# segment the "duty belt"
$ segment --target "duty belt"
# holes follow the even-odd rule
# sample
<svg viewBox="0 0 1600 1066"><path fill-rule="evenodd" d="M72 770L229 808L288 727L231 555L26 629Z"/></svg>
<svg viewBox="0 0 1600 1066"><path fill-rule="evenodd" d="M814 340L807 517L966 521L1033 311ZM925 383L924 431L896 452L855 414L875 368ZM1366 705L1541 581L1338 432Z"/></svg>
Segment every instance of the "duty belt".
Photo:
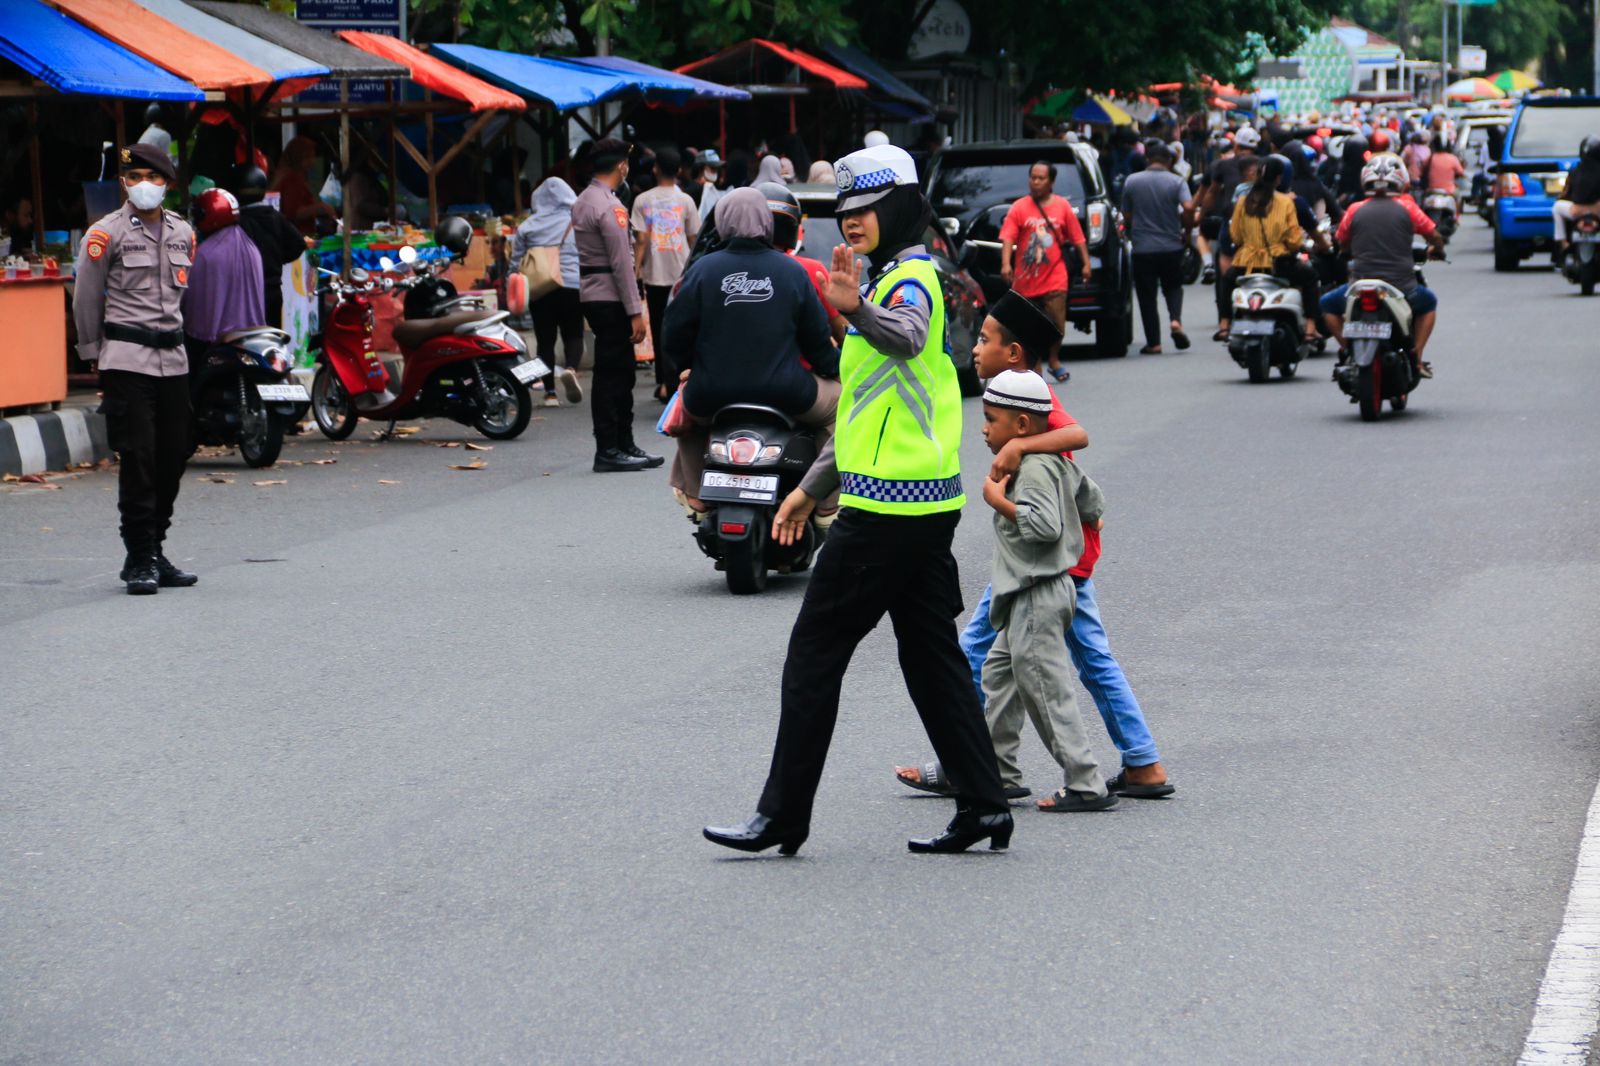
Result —
<svg viewBox="0 0 1600 1066"><path fill-rule="evenodd" d="M613 274L613 269L609 266L586 266L580 265L580 277Z"/></svg>
<svg viewBox="0 0 1600 1066"><path fill-rule="evenodd" d="M125 324L106 322L103 326L103 334L106 339L122 341L156 349L182 348L184 344L184 335L181 329L162 331L150 330Z"/></svg>

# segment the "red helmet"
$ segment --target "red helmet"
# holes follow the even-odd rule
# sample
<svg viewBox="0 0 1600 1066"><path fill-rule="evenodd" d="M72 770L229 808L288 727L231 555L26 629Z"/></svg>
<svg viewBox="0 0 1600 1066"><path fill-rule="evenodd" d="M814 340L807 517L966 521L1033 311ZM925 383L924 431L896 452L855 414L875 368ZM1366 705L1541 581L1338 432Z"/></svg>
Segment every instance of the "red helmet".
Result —
<svg viewBox="0 0 1600 1066"><path fill-rule="evenodd" d="M234 195L226 190L219 188L212 188L201 193L196 199L194 208L197 228L202 235L209 234L227 226L237 224L239 220L239 204Z"/></svg>
<svg viewBox="0 0 1600 1066"><path fill-rule="evenodd" d="M1369 140L1369 147L1373 153L1382 153L1391 150L1391 139L1388 133L1382 129L1375 129Z"/></svg>
<svg viewBox="0 0 1600 1066"><path fill-rule="evenodd" d="M1317 134L1312 134L1306 138L1304 143L1309 147L1318 152L1322 151L1325 143L1324 138Z"/></svg>

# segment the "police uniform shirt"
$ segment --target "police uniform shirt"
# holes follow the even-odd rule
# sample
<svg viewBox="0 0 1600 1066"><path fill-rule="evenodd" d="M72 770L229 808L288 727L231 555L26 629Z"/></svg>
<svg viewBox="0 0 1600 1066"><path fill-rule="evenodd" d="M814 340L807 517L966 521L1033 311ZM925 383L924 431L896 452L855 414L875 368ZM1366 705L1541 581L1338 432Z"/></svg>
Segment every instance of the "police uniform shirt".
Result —
<svg viewBox="0 0 1600 1066"><path fill-rule="evenodd" d="M193 229L178 213L162 210L160 227L145 225L129 202L98 221L86 232L77 258L74 303L80 357L104 370L128 371L159 377L179 376L188 373L187 356L181 343L165 349L104 337L104 325L109 322L157 332L182 331L181 299L187 287L195 243Z"/></svg>
<svg viewBox="0 0 1600 1066"><path fill-rule="evenodd" d="M580 266L580 300L584 302L620 302L629 316L644 312L636 281L633 245L629 213L613 191L596 178L578 197L572 208L572 221Z"/></svg>

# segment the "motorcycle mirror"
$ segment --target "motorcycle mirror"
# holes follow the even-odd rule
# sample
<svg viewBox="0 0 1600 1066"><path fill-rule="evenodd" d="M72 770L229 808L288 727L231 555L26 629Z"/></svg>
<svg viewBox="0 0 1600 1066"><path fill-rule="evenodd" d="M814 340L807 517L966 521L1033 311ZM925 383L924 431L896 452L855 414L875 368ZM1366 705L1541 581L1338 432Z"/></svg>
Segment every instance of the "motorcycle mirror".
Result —
<svg viewBox="0 0 1600 1066"><path fill-rule="evenodd" d="M939 219L939 227L946 235L953 238L959 235L960 229L960 222L959 218L951 217L944 217Z"/></svg>
<svg viewBox="0 0 1600 1066"><path fill-rule="evenodd" d="M379 261L380 268L385 272L389 272L395 269L395 264L388 256L382 256Z"/></svg>
<svg viewBox="0 0 1600 1066"><path fill-rule="evenodd" d="M351 282L358 285L365 284L369 281L370 277L369 273L364 269L357 267L351 269L350 276Z"/></svg>
<svg viewBox="0 0 1600 1066"><path fill-rule="evenodd" d="M401 248L398 254L402 263L407 264L413 263L417 258L417 252L415 248L407 244Z"/></svg>

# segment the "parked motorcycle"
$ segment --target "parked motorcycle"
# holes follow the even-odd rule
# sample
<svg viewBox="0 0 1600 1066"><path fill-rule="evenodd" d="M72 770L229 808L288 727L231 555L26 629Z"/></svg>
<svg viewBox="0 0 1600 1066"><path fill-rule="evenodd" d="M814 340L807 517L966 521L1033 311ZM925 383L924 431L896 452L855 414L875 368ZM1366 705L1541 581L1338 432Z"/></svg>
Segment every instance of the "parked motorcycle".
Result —
<svg viewBox="0 0 1600 1066"><path fill-rule="evenodd" d="M795 573L808 569L823 537L814 522L808 522L804 535L793 545L783 547L771 538L772 523L780 502L797 487L819 451L813 430L799 425L776 408L741 404L721 408L714 417L699 497L711 507L696 523L695 542L725 575L729 589L736 594L755 594L767 588L768 572Z"/></svg>
<svg viewBox="0 0 1600 1066"><path fill-rule="evenodd" d="M1458 227L1455 196L1451 192L1443 190L1429 190L1423 198L1423 212L1432 220L1442 239L1448 242Z"/></svg>
<svg viewBox="0 0 1600 1066"><path fill-rule="evenodd" d="M1575 214L1570 231L1570 242L1563 261L1562 272L1568 282L1579 285L1581 293L1585 296L1593 295L1597 279L1600 275L1600 214L1590 210Z"/></svg>
<svg viewBox="0 0 1600 1066"><path fill-rule="evenodd" d="M292 364L289 358L290 335L271 327L257 327L230 332L210 349L194 394L193 428L196 443L207 445L237 445L245 462L254 469L272 466L280 456L287 428L295 424L301 407L309 398L305 388L291 379Z"/></svg>
<svg viewBox="0 0 1600 1066"><path fill-rule="evenodd" d="M454 288L429 265L418 261L414 248L401 249L402 263L412 269L408 279L373 278L358 268L347 280L334 275L328 284L337 301L326 327L311 395L312 413L321 431L332 440L348 438L361 418L385 421L443 416L475 428L486 437L499 440L513 439L527 429L533 406L528 384L550 371L540 359L530 357L521 336L503 324L509 312L490 312L474 300L454 296ZM395 326L394 337L404 359L398 381L373 348L373 293L397 288L409 290L426 286L433 295L425 307L437 317L407 318ZM396 265L384 259L386 273Z"/></svg>
<svg viewBox="0 0 1600 1066"><path fill-rule="evenodd" d="M1313 346L1305 341L1305 311L1300 291L1288 282L1271 274L1258 273L1241 276L1233 294L1233 310L1228 345L1229 354L1240 367L1246 369L1251 383L1267 382L1274 365L1284 379L1293 378L1301 361L1312 353Z"/></svg>

